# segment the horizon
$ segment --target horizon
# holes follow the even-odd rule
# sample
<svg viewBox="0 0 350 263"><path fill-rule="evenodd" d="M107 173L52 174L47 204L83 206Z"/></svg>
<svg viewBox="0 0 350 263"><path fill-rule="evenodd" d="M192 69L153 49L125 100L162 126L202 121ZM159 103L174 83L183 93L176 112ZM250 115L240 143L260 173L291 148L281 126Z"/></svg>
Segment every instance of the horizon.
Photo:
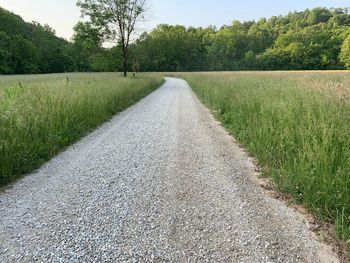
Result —
<svg viewBox="0 0 350 263"><path fill-rule="evenodd" d="M150 31L160 24L178 25L182 25L186 27L203 27L214 26L219 28L225 25L230 25L233 21L237 20L241 22L248 21L256 21L262 18L269 18L273 16L287 15L290 12L301 11L318 7L333 8L345 8L350 7L350 0L341 0L336 2L328 0L324 1L318 1L312 0L307 2L298 0L288 3L281 3L275 0L264 3L264 8L261 8L262 5L256 0L249 0L242 3L234 3L228 0L220 0L215 3L204 3L199 0L192 0L190 4L183 0L174 0L170 2L166 2L163 0L151 0L150 5L151 13L150 18L145 27L141 27L141 31ZM47 24L55 30L57 36L70 40L73 35L73 27L77 22L82 20L80 10L72 0L63 0L58 3L51 3L54 1L37 0L34 4L24 0L0 0L0 7L1 7L20 16L27 22L35 21L41 24ZM200 1L200 9L197 8L199 4ZM254 9L249 6L256 6Z"/></svg>

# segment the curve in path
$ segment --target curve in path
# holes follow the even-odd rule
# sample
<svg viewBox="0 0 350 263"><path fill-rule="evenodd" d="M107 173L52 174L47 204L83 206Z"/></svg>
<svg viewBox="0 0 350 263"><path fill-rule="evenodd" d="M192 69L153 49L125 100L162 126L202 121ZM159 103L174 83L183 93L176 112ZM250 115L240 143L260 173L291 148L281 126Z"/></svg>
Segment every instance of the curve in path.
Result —
<svg viewBox="0 0 350 263"><path fill-rule="evenodd" d="M59 155L35 173L24 178L0 195L0 262L7 262L257 262L338 262L328 250L315 239L302 217L280 202L266 196L254 181L254 165L207 111L198 101L185 81L167 78L166 84L146 98L116 117L82 140Z"/></svg>

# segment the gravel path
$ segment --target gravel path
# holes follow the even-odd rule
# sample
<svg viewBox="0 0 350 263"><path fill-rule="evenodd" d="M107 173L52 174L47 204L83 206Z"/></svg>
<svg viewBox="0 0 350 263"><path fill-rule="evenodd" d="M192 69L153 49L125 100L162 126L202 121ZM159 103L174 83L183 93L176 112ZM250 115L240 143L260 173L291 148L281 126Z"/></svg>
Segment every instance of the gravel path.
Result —
<svg viewBox="0 0 350 263"><path fill-rule="evenodd" d="M327 248L316 240L301 216L280 202L265 195L255 182L254 175L255 167L243 152L196 99L186 82L176 79L167 79L166 84L134 106L117 116L94 132L55 158L35 173L26 177L0 194L0 262L255 262L338 262Z"/></svg>

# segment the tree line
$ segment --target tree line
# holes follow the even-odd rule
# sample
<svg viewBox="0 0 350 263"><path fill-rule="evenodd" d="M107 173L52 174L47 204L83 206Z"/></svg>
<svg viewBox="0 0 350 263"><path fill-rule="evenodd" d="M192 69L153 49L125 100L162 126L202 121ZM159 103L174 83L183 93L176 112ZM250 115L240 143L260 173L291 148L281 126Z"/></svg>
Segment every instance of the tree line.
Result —
<svg viewBox="0 0 350 263"><path fill-rule="evenodd" d="M102 46L102 40L89 22L85 23L79 22L75 27L75 33L72 41L68 41L62 38L57 37L55 31L48 25L44 25L34 22L29 23L24 21L21 17L10 12L0 7L0 74L25 74L48 73L96 71L115 71L119 69L120 51L116 48L111 48L107 49Z"/></svg>
<svg viewBox="0 0 350 263"><path fill-rule="evenodd" d="M249 21L245 22L233 21L231 25L224 26L219 29L214 27L200 28L164 25L160 25L150 33L144 33L133 46L133 63L139 64L140 69L147 71L188 71L211 70L317 70L350 68L350 16L347 9L340 8L336 9L317 8L300 12L291 12L285 16L275 16L268 19L264 18L257 21Z"/></svg>
<svg viewBox="0 0 350 263"><path fill-rule="evenodd" d="M268 19L264 18L257 21L233 21L231 25L225 25L218 29L214 27L200 28L168 25L162 24L150 32L144 33L130 45L127 66L130 71L195 71L218 70L301 70L350 69L350 17L349 10L345 8L316 8L299 12L292 12L284 16L275 16ZM20 17L0 8L0 73L7 74L42 73L77 71L122 71L124 62L121 46L116 46L109 48L104 47L104 37L100 30L90 21L78 23L74 29L75 33L71 41L56 37L54 30L47 25L43 26L37 23L26 23Z"/></svg>

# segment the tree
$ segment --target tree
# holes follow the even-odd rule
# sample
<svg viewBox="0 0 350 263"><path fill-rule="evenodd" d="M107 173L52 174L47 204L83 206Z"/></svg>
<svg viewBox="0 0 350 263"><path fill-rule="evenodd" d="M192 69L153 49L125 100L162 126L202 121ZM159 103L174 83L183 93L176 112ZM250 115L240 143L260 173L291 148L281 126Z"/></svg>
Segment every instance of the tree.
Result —
<svg viewBox="0 0 350 263"><path fill-rule="evenodd" d="M0 8L0 74L15 74L38 73L51 73L58 72L73 71L74 67L72 58L68 56L66 52L69 45L68 41L56 36L54 31L49 25L41 25L35 22L27 23L19 16Z"/></svg>
<svg viewBox="0 0 350 263"><path fill-rule="evenodd" d="M11 70L11 68L9 68L8 63L10 53L9 52L10 43L10 39L5 32L1 31L0 32L0 74L7 74L12 73Z"/></svg>
<svg viewBox="0 0 350 263"><path fill-rule="evenodd" d="M94 48L98 48L102 45L103 37L100 31L91 24L91 22L78 22L74 27L74 33L73 38L74 42L81 42L90 47Z"/></svg>
<svg viewBox="0 0 350 263"><path fill-rule="evenodd" d="M83 15L90 17L92 24L101 30L106 38L106 40L116 40L122 49L123 55L123 68L124 76L127 77L129 46L137 25L137 23L144 19L144 15L146 11L146 0L78 0L77 4L82 10Z"/></svg>
<svg viewBox="0 0 350 263"><path fill-rule="evenodd" d="M350 69L350 34L344 41L342 47L340 55L340 59L343 64L344 64L347 69Z"/></svg>
<svg viewBox="0 0 350 263"><path fill-rule="evenodd" d="M38 62L38 58L35 46L30 42L19 35L14 35L10 40L10 53L8 61L9 61L9 67L12 69L13 73L20 74L26 74L37 73L38 68L37 67Z"/></svg>
<svg viewBox="0 0 350 263"><path fill-rule="evenodd" d="M91 22L78 22L74 28L73 43L68 51L70 55L74 60L77 70L85 72L87 71L96 70L92 65L95 61L93 60L98 57L100 61L100 56L98 56L103 50L102 46L103 38L100 31L91 24Z"/></svg>
<svg viewBox="0 0 350 263"><path fill-rule="evenodd" d="M30 37L27 37L28 40L33 43L36 48L36 51L38 55L38 73L48 73L63 72L72 70L72 58L69 58L65 53L68 42L62 39L56 37L54 29L47 25L41 25L38 23L33 22L33 25L30 31Z"/></svg>

